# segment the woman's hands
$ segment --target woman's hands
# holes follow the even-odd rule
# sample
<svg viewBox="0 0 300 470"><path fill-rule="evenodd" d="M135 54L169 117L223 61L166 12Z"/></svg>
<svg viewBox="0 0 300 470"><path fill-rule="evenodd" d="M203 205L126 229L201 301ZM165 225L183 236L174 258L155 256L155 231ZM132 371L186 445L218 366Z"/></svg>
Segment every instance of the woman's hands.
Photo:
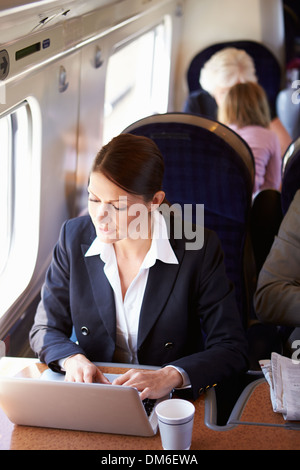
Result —
<svg viewBox="0 0 300 470"><path fill-rule="evenodd" d="M167 366L161 369L155 370L131 369L119 376L113 381L112 385L123 385L136 388L140 393L141 400L148 398L160 398L170 393L173 389L182 385L183 380L181 375L175 368ZM100 383L109 384L111 383L98 368L83 355L78 354L66 359L64 366L66 373L65 380L72 382Z"/></svg>
<svg viewBox="0 0 300 470"><path fill-rule="evenodd" d="M91 362L82 354L77 354L66 359L64 364L64 368L66 372L65 376L65 380L71 382L101 383L110 384L109 380L103 374L98 367L97 367Z"/></svg>
<svg viewBox="0 0 300 470"><path fill-rule="evenodd" d="M182 385L183 380L181 375L174 367L165 367L158 370L149 370L131 369L118 377L113 381L113 385L123 385L137 388L140 394L141 401L147 398L155 399L163 397L170 393L173 389Z"/></svg>

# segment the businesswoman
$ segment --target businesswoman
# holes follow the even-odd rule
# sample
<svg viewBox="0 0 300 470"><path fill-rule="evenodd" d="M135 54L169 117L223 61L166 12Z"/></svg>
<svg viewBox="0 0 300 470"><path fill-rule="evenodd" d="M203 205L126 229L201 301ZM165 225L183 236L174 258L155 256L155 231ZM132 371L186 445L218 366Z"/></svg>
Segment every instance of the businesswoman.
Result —
<svg viewBox="0 0 300 470"><path fill-rule="evenodd" d="M247 366L245 339L238 315L233 289L226 276L219 242L214 232L204 230L204 246L195 250L188 249L185 233L175 235L171 218L162 216L161 208L166 207L162 185L164 167L163 158L155 143L147 138L124 134L116 137L101 149L96 157L91 171L88 189L89 197L89 215L69 220L63 225L42 290L42 297L30 335L31 346L41 360L55 370L64 370L68 381L109 382L92 362L114 362L133 363L133 368L115 380L115 384L133 386L141 390L141 398L159 398L175 388L190 387L194 398L207 388L219 383L244 370ZM161 366L156 371L133 369L137 364ZM74 326L77 339L76 343L69 339Z"/></svg>

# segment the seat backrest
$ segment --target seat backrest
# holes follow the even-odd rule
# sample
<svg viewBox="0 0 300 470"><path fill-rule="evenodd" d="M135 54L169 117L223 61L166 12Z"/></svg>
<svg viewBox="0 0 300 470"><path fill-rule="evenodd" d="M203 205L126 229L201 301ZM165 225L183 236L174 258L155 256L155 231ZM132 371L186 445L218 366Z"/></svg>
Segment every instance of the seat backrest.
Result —
<svg viewBox="0 0 300 470"><path fill-rule="evenodd" d="M281 205L281 193L274 189L264 189L256 195L251 208L250 227L251 241L256 264L256 274L258 275L272 246L274 239L278 232L283 217Z"/></svg>
<svg viewBox="0 0 300 470"><path fill-rule="evenodd" d="M141 120L127 128L122 132L138 135L144 135L154 140L160 149L165 161L165 172L163 186L168 201L172 204L179 203L182 207L186 204L204 204L204 222L205 226L214 230L219 236L225 256L225 264L228 276L235 285L238 304L241 314L245 320L245 303L243 279L243 257L248 220L251 204L251 200L254 177L254 160L250 148L240 137L228 128L217 122L199 116L182 113L170 113L162 115L156 115Z"/></svg>
<svg viewBox="0 0 300 470"><path fill-rule="evenodd" d="M246 40L242 41L233 41L214 44L199 52L192 60L188 69L187 76L188 87L190 92L194 91L200 88L199 80L200 72L206 61L215 53L222 49L229 47L233 47L244 50L251 56L254 61L257 76L259 84L263 87L268 97L271 109L273 113L276 108L276 98L280 90L281 82L281 70L280 65L273 53L264 45L255 41Z"/></svg>
<svg viewBox="0 0 300 470"><path fill-rule="evenodd" d="M300 137L291 143L285 154L283 158L282 167L282 185L281 196L283 216L286 213L294 197L297 190L300 189Z"/></svg>

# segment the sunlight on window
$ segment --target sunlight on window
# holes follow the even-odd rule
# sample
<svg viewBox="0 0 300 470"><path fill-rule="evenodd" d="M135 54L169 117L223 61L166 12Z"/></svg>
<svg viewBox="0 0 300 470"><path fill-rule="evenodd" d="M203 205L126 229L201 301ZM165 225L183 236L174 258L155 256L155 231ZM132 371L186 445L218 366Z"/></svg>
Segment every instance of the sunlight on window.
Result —
<svg viewBox="0 0 300 470"><path fill-rule="evenodd" d="M0 121L1 148L0 169L0 218L1 222L0 227L0 275L6 264L8 256L11 236L11 220L12 190L11 161L10 154L11 156L11 120L10 116L4 116Z"/></svg>
<svg viewBox="0 0 300 470"><path fill-rule="evenodd" d="M41 124L39 108L36 102L31 98L14 109L11 113L0 118L1 151L0 168L0 215L1 219L0 234L0 318L6 310L28 286L33 272L36 260L38 245L40 174L40 140Z"/></svg>
<svg viewBox="0 0 300 470"><path fill-rule="evenodd" d="M106 81L105 100L104 144L132 123L146 116L159 113L167 112L170 62L169 35L169 29L166 21L116 51L109 59Z"/></svg>

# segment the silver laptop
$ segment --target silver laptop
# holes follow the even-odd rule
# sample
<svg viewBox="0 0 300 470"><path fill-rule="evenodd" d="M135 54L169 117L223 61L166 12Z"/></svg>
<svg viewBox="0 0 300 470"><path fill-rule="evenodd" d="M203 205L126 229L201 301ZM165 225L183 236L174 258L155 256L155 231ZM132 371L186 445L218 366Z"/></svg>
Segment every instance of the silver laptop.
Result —
<svg viewBox="0 0 300 470"><path fill-rule="evenodd" d="M157 418L154 410L156 403L152 402L142 403L137 390L131 387L91 383L73 383L64 381L64 376L47 369L38 379L15 377L0 377L0 406L11 421L16 424L23 425L98 432L143 436L153 436L157 431ZM111 382L116 376L112 374L105 374Z"/></svg>

